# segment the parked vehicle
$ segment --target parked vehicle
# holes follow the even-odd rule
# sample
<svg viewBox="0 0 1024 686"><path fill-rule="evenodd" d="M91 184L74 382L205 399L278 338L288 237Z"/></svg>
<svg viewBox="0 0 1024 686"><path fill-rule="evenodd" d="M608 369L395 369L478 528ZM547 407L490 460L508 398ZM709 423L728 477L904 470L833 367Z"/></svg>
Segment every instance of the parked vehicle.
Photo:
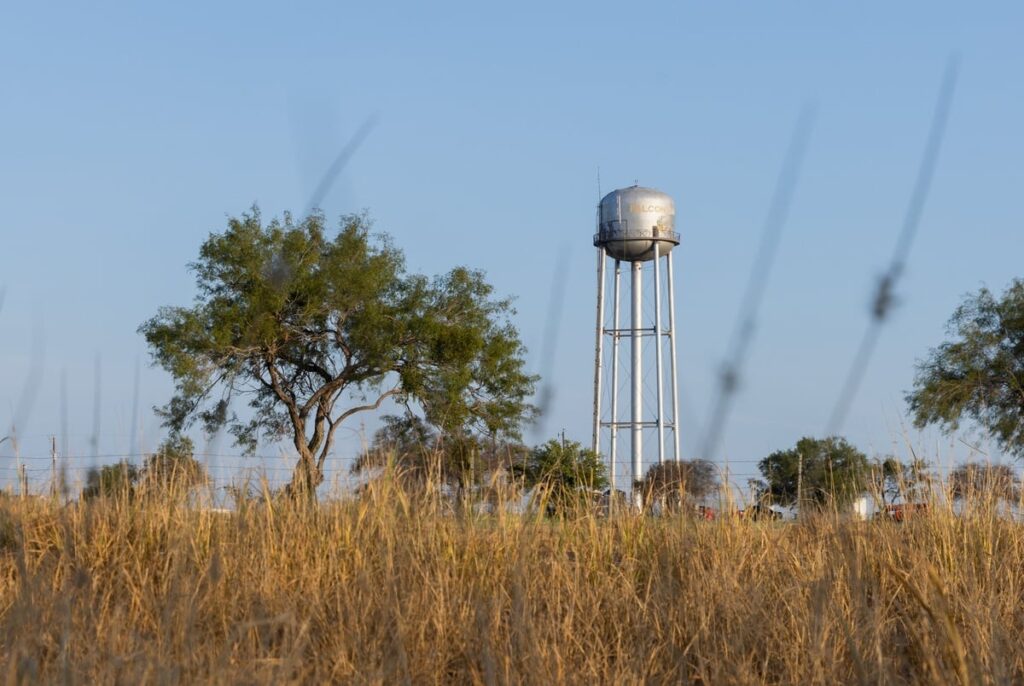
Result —
<svg viewBox="0 0 1024 686"><path fill-rule="evenodd" d="M698 519L702 519L706 521L711 521L715 520L717 514L715 509L708 506L698 505L695 509L695 513Z"/></svg>
<svg viewBox="0 0 1024 686"><path fill-rule="evenodd" d="M750 521L774 521L782 518L782 513L771 509L770 507L760 504L754 504L738 512L738 516L742 519Z"/></svg>
<svg viewBox="0 0 1024 686"><path fill-rule="evenodd" d="M911 517L926 514L929 510L929 503L898 503L896 504L887 504L884 509L875 514L875 519L885 519L896 522L902 522Z"/></svg>

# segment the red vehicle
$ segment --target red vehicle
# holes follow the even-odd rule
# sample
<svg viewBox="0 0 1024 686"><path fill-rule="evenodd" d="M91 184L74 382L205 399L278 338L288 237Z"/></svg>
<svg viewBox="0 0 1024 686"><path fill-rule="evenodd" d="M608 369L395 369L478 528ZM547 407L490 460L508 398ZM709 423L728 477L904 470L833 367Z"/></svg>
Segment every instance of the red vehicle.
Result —
<svg viewBox="0 0 1024 686"><path fill-rule="evenodd" d="M902 522L911 517L927 513L929 509L929 503L901 503L886 505L884 511L877 513L877 517L886 518L896 522Z"/></svg>
<svg viewBox="0 0 1024 686"><path fill-rule="evenodd" d="M713 521L716 517L716 510L708 506L701 505L696 508L697 517L706 521Z"/></svg>

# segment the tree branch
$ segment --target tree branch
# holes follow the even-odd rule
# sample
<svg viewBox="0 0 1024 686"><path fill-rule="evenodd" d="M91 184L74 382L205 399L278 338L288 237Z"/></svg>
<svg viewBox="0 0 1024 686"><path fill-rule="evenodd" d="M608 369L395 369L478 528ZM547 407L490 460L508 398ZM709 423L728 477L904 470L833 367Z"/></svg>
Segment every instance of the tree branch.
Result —
<svg viewBox="0 0 1024 686"><path fill-rule="evenodd" d="M334 441L334 434L337 428L342 424L344 420L356 413L363 411L378 409L386 398L398 395L401 391L400 386L396 386L381 394L375 402L350 408L341 414L337 420L328 420L329 424L326 441L319 456L317 464L318 468L322 471L324 463Z"/></svg>
<svg viewBox="0 0 1024 686"><path fill-rule="evenodd" d="M280 374L273 362L273 356L269 353L265 355L264 362L270 375L272 388L278 398L287 408L293 427L293 441L296 448L304 460L309 459L309 452L306 447L305 426L304 415L300 413L293 396L284 389L281 382Z"/></svg>

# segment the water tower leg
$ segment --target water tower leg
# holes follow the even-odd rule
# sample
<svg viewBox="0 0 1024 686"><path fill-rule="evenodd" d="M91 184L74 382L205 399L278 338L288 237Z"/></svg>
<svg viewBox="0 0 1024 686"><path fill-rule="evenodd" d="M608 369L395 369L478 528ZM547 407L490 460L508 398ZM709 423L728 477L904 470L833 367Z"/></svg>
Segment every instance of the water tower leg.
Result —
<svg viewBox="0 0 1024 686"><path fill-rule="evenodd" d="M658 458L659 465L664 463L664 414L663 391L662 339L661 284L660 255L660 243L656 243L654 265L654 277L655 315L654 338L656 353L657 424Z"/></svg>
<svg viewBox="0 0 1024 686"><path fill-rule="evenodd" d="M642 508L642 496L639 485L642 475L642 328L642 291L643 283L642 276L643 262L632 262L632 300L631 345L632 367L631 380L632 384L631 413L632 446L632 487L634 504Z"/></svg>
<svg viewBox="0 0 1024 686"><path fill-rule="evenodd" d="M673 457L675 461L680 461L679 415L678 408L679 400L677 374L677 358L674 320L675 316L675 304L672 254L670 253L666 256L667 268L668 311L668 333L670 352L670 362L672 409L673 443Z"/></svg>
<svg viewBox="0 0 1024 686"><path fill-rule="evenodd" d="M598 285L597 298L595 360L593 433L592 447L595 455L600 455L601 390L603 353L604 298L605 266L606 257L604 248L600 246L597 250L597 273Z"/></svg>
<svg viewBox="0 0 1024 686"><path fill-rule="evenodd" d="M619 331L621 265L620 261L616 259L614 272L613 291L612 353L611 370L610 443L609 462L609 477L613 491L616 487L617 434L618 408L618 383L619 349L620 338Z"/></svg>

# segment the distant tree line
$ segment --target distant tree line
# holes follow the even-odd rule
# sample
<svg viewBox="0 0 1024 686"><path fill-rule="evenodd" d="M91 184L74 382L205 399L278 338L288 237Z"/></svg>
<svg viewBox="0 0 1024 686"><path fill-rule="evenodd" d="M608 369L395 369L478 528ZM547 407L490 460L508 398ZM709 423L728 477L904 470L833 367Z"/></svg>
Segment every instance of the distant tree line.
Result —
<svg viewBox="0 0 1024 686"><path fill-rule="evenodd" d="M337 431L351 416L390 404L405 411L388 415L352 470L366 476L387 468L411 486L443 482L454 494L476 493L499 474L517 488L542 491L554 512L605 490L610 501L617 497L601 458L574 441L552 440L529 449L521 443L522 427L537 414L530 400L538 378L525 372L525 349L511 320L511 301L496 296L480 271L460 266L433 278L407 271L403 253L362 214L343 216L336 228L328 228L322 213L264 221L256 207L205 239L193 264L198 296L192 305L164 307L140 327L156 363L171 374L176 392L160 412L173 437L140 466L122 462L90 472L84 496L150 489L178 474L188 484L206 479L184 432L197 423L210 433L227 427L243 450L252 452L261 441L287 440L295 448L296 464L287 492L311 497L324 480L325 462ZM919 366L907 403L918 427L934 424L953 432L967 421L992 436L1007 453L1024 457L1024 281L1015 280L1000 298L985 288L967 297L949 321L950 340L933 349ZM761 477L750 483L759 502L789 507L844 507L867 491L877 492L885 503L924 497L931 477L926 463L886 457L871 459L840 436L801 438L794 447L769 453L758 465ZM670 509L685 509L708 498L722 488L716 466L699 459L653 466L636 487L646 500ZM1011 500L1020 495L1020 484L1011 467L973 463L960 466L948 479L955 498L985 489ZM243 418L231 409L238 399L249 406Z"/></svg>
<svg viewBox="0 0 1024 686"><path fill-rule="evenodd" d="M85 486L82 492L82 499L126 497L131 498L141 494L158 494L165 495L171 493L186 494L194 488L210 482L206 468L195 458L193 442L187 436L173 435L166 439L154 453L146 457L141 466L125 461L92 469L88 472Z"/></svg>

